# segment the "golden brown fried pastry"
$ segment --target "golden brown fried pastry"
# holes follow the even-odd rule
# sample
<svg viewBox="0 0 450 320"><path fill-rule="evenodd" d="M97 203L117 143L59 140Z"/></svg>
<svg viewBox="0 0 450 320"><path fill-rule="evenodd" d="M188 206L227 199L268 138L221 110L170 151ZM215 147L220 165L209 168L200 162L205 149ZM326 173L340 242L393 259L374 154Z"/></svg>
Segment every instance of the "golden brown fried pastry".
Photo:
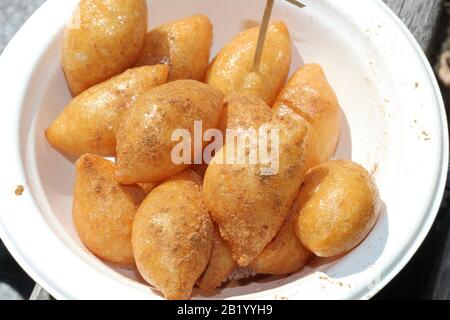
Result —
<svg viewBox="0 0 450 320"><path fill-rule="evenodd" d="M188 299L196 282L202 274L207 266L209 261L213 244L213 225L202 199L200 186L189 178L192 174L186 173L179 177L175 177L165 182L153 190L144 201L136 214L133 226L132 241L136 264L143 278L162 292L167 299L175 300Z"/></svg>
<svg viewBox="0 0 450 320"><path fill-rule="evenodd" d="M178 174L171 178L172 181L179 180L185 180L190 181L195 183L199 186L201 187L202 185L202 177L192 169L188 169Z"/></svg>
<svg viewBox="0 0 450 320"><path fill-rule="evenodd" d="M271 122L273 115L272 109L261 99L253 95L233 94L225 98L221 122L219 128L225 133L226 129L242 129L244 130L253 128L253 129L258 130L261 125Z"/></svg>
<svg viewBox="0 0 450 320"><path fill-rule="evenodd" d="M299 194L299 201L302 205L299 210L299 218L296 225L296 231L299 238L305 246L319 257L332 257L346 253L358 245L368 234L373 227L378 217L380 205L380 201L378 191L371 175L361 166L351 162L342 161L331 161L312 169L305 178L305 183Z"/></svg>
<svg viewBox="0 0 450 320"><path fill-rule="evenodd" d="M292 208L292 211L281 227L276 236L272 241L250 265L250 268L257 273L262 274L280 275L294 273L303 268L313 255L308 249L306 249L296 235L296 224L298 217L298 202L296 202Z"/></svg>
<svg viewBox="0 0 450 320"><path fill-rule="evenodd" d="M246 130L253 129L258 130L261 125L268 123L272 120L273 112L271 108L267 106L263 100L253 95L236 94L232 94L224 99L223 108L219 128L223 134L223 139L222 143L226 142L227 129L236 130ZM192 168L204 178L208 165L209 164L203 163L199 165L194 165ZM235 140L237 139L233 136Z"/></svg>
<svg viewBox="0 0 450 320"><path fill-rule="evenodd" d="M237 265L235 261L233 260L231 251L228 246L222 238L219 229L215 224L214 230L213 247L210 259L208 266L200 279L197 284L200 289L204 292L209 292L221 286L227 279L230 274L236 269Z"/></svg>
<svg viewBox="0 0 450 320"><path fill-rule="evenodd" d="M76 164L76 179L73 202L73 220L80 239L91 252L103 260L117 265L129 267L134 266L134 260L131 242L132 223L137 209L145 196L144 190L136 186L122 186L114 178L115 171L113 163L95 155L87 154L79 159Z"/></svg>
<svg viewBox="0 0 450 320"><path fill-rule="evenodd" d="M123 72L127 69L133 67L144 45L147 28L147 9L145 0L81 0L79 6L73 16L71 21L65 31L62 59L62 65L72 93L76 95L93 86Z"/></svg>
<svg viewBox="0 0 450 320"><path fill-rule="evenodd" d="M195 16L165 24L158 27L147 34L144 48L141 53L137 63L138 66L160 64L166 64L170 66L169 81L191 79L201 81L204 79L209 62L210 51L212 43L213 26L207 17L203 15Z"/></svg>
<svg viewBox="0 0 450 320"><path fill-rule="evenodd" d="M46 133L47 138L51 145L59 150L75 156L80 156L86 153L91 153L103 156L114 156L116 152L116 133L125 113L135 102L136 98L154 87L165 83L167 79L168 67L163 65L151 66L131 69L107 81L92 87L73 99L48 129Z"/></svg>
<svg viewBox="0 0 450 320"><path fill-rule="evenodd" d="M322 151L316 131L311 124L304 119L304 117L294 111L285 105L280 105L274 110L274 115L282 119L294 119L302 123L307 126L308 130L304 140L305 148L305 165L307 170L308 170L320 164L321 162Z"/></svg>
<svg viewBox="0 0 450 320"><path fill-rule="evenodd" d="M270 23L260 65L257 71L252 70L253 64L259 32L259 27L250 29L243 32L236 37L221 50L209 67L207 75L207 83L223 91L226 96L235 93L253 94L261 98L271 107L283 86L287 78L291 59L291 42L288 29L284 23L280 21Z"/></svg>
<svg viewBox="0 0 450 320"><path fill-rule="evenodd" d="M274 238L290 211L292 205L303 181L306 170L304 160L304 138L307 132L307 128L302 119L298 121L282 119L274 119L271 124L271 129L279 129L279 164L264 172L262 168L269 169L261 163L254 165L247 162L243 164L229 164L224 160L232 151L228 142L214 157L207 170L204 181L203 194L207 207L213 220L218 224L222 236L232 250L234 260L241 266L248 266ZM272 163L277 162L274 157ZM258 146L258 151L262 146Z"/></svg>
<svg viewBox="0 0 450 320"><path fill-rule="evenodd" d="M336 96L333 90L330 86L321 67L316 64L308 64L299 69L292 77L278 97L274 105L275 112L278 112L280 108L287 106L300 115L312 126L317 142L316 156L314 156L313 165L317 165L326 162L334 155L339 138L340 122L340 107Z"/></svg>
<svg viewBox="0 0 450 320"><path fill-rule="evenodd" d="M158 186L158 184L156 183L138 183L137 185L143 189L146 194L149 194L152 190Z"/></svg>
<svg viewBox="0 0 450 320"><path fill-rule="evenodd" d="M188 169L180 173L174 177L171 178L174 179L186 179L194 182L201 186L202 184L202 177L197 173L194 170ZM160 184L157 183L138 183L137 185L139 186L148 194L155 188Z"/></svg>
<svg viewBox="0 0 450 320"><path fill-rule="evenodd" d="M152 89L138 99L134 107L130 110L119 128L117 136L117 166L116 177L122 184L131 184L143 182L157 182L162 181L188 168L189 164L175 163L172 158L172 153L185 155L181 151L177 153L176 145L180 145L180 141L172 141L172 136L177 128L185 130L194 138L194 121L202 121L202 133L208 129L217 127L219 122L222 109L223 94L218 90L199 82L191 80L179 80ZM194 152L194 142L190 147L192 155ZM194 161L195 156L187 160Z"/></svg>
<svg viewBox="0 0 450 320"><path fill-rule="evenodd" d="M201 177L202 181L206 172L208 165L207 163L203 162L200 164L195 164L190 168L195 172Z"/></svg>

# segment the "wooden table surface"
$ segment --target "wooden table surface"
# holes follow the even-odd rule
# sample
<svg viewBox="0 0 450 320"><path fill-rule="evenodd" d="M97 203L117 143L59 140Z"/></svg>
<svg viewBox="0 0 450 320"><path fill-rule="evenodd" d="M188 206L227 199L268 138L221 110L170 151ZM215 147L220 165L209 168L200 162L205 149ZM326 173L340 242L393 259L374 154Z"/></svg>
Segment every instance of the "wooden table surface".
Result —
<svg viewBox="0 0 450 320"><path fill-rule="evenodd" d="M384 0L385 3L396 13L412 32L427 55L430 51L434 32L438 22L438 18L442 7L442 0ZM29 0L25 1L9 0L0 0L0 25L5 26L0 31L0 52L3 49L7 42L26 19L44 0ZM37 285L32 295L31 299L49 299L49 295L39 286Z"/></svg>
<svg viewBox="0 0 450 320"><path fill-rule="evenodd" d="M442 4L442 0L383 0L401 19L411 31L423 49L428 53L434 32L438 22L439 15L443 7Z"/></svg>

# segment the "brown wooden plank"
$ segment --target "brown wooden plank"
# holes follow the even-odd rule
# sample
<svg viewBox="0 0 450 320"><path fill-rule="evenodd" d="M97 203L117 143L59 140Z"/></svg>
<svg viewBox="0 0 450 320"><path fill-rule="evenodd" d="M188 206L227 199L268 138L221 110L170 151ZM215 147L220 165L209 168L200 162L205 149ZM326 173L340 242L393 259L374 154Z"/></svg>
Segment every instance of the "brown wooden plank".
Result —
<svg viewBox="0 0 450 320"><path fill-rule="evenodd" d="M439 16L443 7L442 0L383 0L401 19L411 31L423 49L424 49L427 53L431 45L432 37L436 29Z"/></svg>

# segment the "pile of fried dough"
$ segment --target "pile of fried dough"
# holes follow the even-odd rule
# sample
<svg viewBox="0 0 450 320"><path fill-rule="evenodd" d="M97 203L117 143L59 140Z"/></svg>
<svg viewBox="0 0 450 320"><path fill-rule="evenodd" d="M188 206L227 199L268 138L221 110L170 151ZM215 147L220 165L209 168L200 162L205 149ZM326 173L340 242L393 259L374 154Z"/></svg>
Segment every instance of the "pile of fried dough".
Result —
<svg viewBox="0 0 450 320"><path fill-rule="evenodd" d="M45 133L52 147L63 153L78 157L73 202L73 220L80 238L89 251L112 265L138 269L142 277L169 299L188 299L196 285L205 293L220 287L238 267L248 267L256 273L274 275L290 274L301 270L313 256L332 257L348 253L366 237L377 220L380 200L373 178L362 166L348 161L332 159L339 139L340 119L339 103L320 66L313 64L302 66L286 84L291 62L291 42L287 26L282 21L272 22L269 26L261 61L257 69L252 68L259 28L247 29L233 39L209 62L214 28L208 18L200 15L164 24L147 33L147 6L145 0L82 0L65 32L62 64L73 98ZM263 126L279 129L279 167L276 174L262 175L261 164L228 164L221 161L229 151L226 142L208 165L174 164L170 156L177 142L170 139L174 129L183 128L194 134L194 121L201 121L203 133L209 129L257 129ZM115 157L115 162L108 161L107 157Z"/></svg>

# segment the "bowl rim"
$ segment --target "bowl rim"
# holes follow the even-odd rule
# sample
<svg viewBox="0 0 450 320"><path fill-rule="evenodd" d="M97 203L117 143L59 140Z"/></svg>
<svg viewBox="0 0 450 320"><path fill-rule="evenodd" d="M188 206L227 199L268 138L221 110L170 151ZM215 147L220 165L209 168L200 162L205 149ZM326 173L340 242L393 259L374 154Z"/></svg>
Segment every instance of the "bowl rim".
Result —
<svg viewBox="0 0 450 320"><path fill-rule="evenodd" d="M374 296L388 284L392 281L393 278L399 274L412 258L422 244L432 227L439 211L442 201L445 189L449 167L449 137L447 117L444 100L436 77L425 53L412 33L399 17L392 11L386 3L381 0L374 0L383 10L397 25L411 44L422 61L423 67L425 67L433 87L436 98L437 98L441 122L442 136L441 165L439 179L435 185L436 194L433 200L430 204L428 217L419 234L415 241L409 248L406 253L383 279L379 282L368 292L361 297L363 299L369 299Z"/></svg>
<svg viewBox="0 0 450 320"><path fill-rule="evenodd" d="M377 293L399 273L409 261L422 243L431 228L439 209L444 192L449 160L448 131L445 109L441 93L436 78L426 57L419 45L409 30L382 0L371 0L395 23L416 53L428 77L433 89L437 104L437 109L441 122L442 142L440 152L440 168L437 169L439 177L434 186L435 195L429 205L428 214L425 221L420 230L415 241L404 251L404 255L396 260L396 264L389 270L377 284L356 298L363 299L368 299ZM15 185L7 184L12 181L20 182L27 187L26 176L20 142L20 137L17 125L20 121L20 112L12 112L12 120L0 129L0 138L11 158L11 165L7 168L1 168L0 172L5 174L7 183L0 186L0 198L5 207L11 209L16 207L35 212L40 212L32 195L26 192L20 197L15 196L13 192ZM0 214L0 236L5 245L22 268L38 283L57 299L75 298L80 297L66 291L61 284L52 281L53 276L49 276L49 272L35 268L36 261L32 259L26 249L17 244L11 231L6 228L4 221L8 220L8 210L1 209ZM39 25L45 22L48 12L58 6L62 8L62 1L47 0L27 21L17 33L4 50L0 58L0 70L11 68L10 64L16 57L19 48L30 41L30 37ZM60 240L49 226L45 226L48 232L47 236L54 240ZM66 250L61 244L55 242L55 251ZM7 80L0 71L0 84L7 84ZM96 279L101 283L107 284L110 279L105 276L101 279ZM16 110L21 111L22 101L14 101L13 104L20 107ZM26 74L20 76L16 79L28 79ZM31 67L35 61L30 59L27 63ZM35 44L39 47L46 47L45 44ZM38 220L44 220L41 216ZM37 222L37 219L30 222ZM25 89L26 84L22 84ZM8 135L3 134L5 131Z"/></svg>

